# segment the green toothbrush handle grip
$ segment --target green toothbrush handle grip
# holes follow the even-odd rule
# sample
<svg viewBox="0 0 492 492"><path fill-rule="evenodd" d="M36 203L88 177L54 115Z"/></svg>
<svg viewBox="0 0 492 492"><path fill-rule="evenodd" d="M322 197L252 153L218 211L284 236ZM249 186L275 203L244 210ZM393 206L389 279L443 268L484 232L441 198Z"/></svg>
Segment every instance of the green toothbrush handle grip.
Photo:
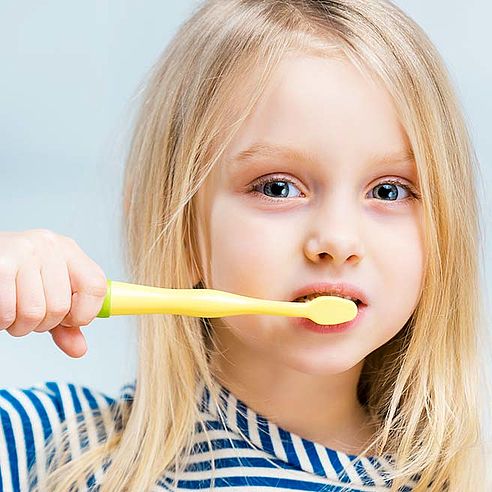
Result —
<svg viewBox="0 0 492 492"><path fill-rule="evenodd" d="M97 315L98 318L107 318L111 316L111 280L107 278L107 290L105 298L102 306L101 309Z"/></svg>

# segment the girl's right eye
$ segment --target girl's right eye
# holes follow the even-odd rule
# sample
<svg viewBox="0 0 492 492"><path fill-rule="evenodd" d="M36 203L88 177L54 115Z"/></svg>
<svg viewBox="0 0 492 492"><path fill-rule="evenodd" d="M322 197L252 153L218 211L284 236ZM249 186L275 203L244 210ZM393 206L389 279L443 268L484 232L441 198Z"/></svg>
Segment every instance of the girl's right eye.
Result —
<svg viewBox="0 0 492 492"><path fill-rule="evenodd" d="M293 182L283 177L264 177L266 178L261 178L252 186L251 191L261 194L262 198L276 201L276 198L289 198L289 185L297 189ZM298 196L302 196L302 192L299 192Z"/></svg>

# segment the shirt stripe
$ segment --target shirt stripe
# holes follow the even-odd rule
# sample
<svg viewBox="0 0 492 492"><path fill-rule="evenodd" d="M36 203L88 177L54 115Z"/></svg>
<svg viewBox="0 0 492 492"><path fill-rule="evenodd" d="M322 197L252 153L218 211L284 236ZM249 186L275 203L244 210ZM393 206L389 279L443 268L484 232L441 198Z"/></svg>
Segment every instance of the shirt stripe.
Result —
<svg viewBox="0 0 492 492"><path fill-rule="evenodd" d="M168 470L156 483L151 492L170 490L184 491L210 488L213 480L216 488L252 492L274 489L284 491L367 492L387 492L392 487L387 475L393 464L390 454L380 457L358 457L325 447L286 430L250 408L225 387L220 386L219 402L214 402L208 389L202 382L196 393L199 418L195 426L192 452L187 456L181 474L176 476L173 469ZM71 432L68 442L70 455L75 457L104 440L116 423L116 411L118 405L131 403L135 395L135 381L121 387L118 397L113 398L97 390L70 383L50 381L24 389L0 390L0 492L28 492L27 476L29 466L41 472L45 470L53 457L46 454L45 445L50 436L55 440L57 447L61 446L61 430L67 422ZM103 481L109 463L94 472L85 483L80 483L80 490L88 490ZM400 492L410 492L416 485L419 477L415 476L406 486L400 488ZM95 417L109 407L112 411L97 425ZM82 422L87 430L85 437L77 432L77 421ZM70 424L66 419L74 419Z"/></svg>

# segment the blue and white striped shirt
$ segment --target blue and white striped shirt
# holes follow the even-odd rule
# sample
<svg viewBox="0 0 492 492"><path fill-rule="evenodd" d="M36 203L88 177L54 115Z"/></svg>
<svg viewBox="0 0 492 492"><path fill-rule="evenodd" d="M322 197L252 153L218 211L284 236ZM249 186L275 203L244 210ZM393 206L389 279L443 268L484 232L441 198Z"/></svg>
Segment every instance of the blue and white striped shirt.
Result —
<svg viewBox="0 0 492 492"><path fill-rule="evenodd" d="M220 403L224 420L220 418L218 410L212 402L208 388L203 384L197 391L197 403L212 445L211 451L202 423L196 422L193 453L188 457L184 471L178 478L176 490L210 489L212 474L215 479L215 487L248 492L269 490L274 488L286 491L324 491L328 492L367 491L388 491L392 483L385 477L393 462L391 456L379 457L364 457L354 464L356 456L325 447L283 429L252 410L225 388L221 386ZM59 382L48 382L25 389L0 390L0 491L8 492L27 491L27 470L31 465L43 469L48 461L44 448L45 440L60 427L67 417L83 410L114 406L124 400L132 400L136 383L123 386L117 399L111 398L100 392L83 386ZM88 446L96 445L101 436L100 431L87 422L88 434L87 440L74 439L70 441L71 455L76 458ZM168 471L156 484L152 491L170 490L172 471ZM410 492L417 482L411 481L407 486L400 488L401 492ZM101 477L101 469L95 476L95 484ZM114 421L105 422L106 428L114 425ZM215 471L210 460L213 456Z"/></svg>

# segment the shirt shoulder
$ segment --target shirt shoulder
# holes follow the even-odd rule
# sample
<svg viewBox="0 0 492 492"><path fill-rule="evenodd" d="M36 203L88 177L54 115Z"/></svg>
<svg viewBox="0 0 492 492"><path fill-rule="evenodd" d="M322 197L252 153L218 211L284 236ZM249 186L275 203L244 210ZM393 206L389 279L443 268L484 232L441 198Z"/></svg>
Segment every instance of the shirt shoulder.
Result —
<svg viewBox="0 0 492 492"><path fill-rule="evenodd" d="M50 438L56 442L64 428L68 428L69 452L74 457L80 454L83 448L93 446L104 440L111 429L118 425L118 405L124 400L132 399L132 384L122 386L119 397L112 397L101 391L78 384L58 381L50 381L37 384L27 388L18 388L0 389L0 490L27 490L28 470L33 467L46 469L48 464L45 447ZM85 431L83 436L78 433L82 421Z"/></svg>

